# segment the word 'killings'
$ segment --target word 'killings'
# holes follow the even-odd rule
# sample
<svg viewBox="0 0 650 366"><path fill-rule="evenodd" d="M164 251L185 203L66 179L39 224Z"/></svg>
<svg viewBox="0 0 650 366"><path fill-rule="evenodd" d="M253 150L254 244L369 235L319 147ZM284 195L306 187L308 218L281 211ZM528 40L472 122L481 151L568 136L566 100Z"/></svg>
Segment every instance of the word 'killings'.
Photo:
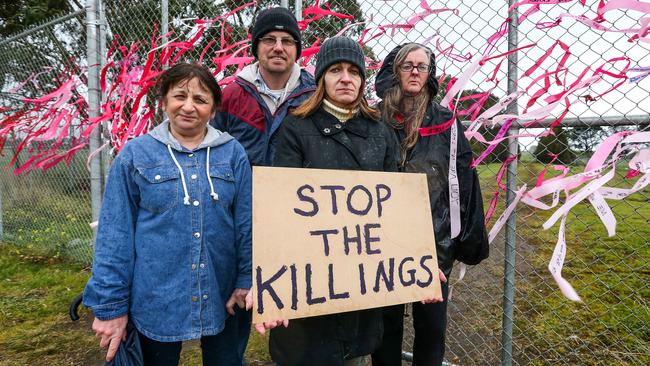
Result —
<svg viewBox="0 0 650 366"><path fill-rule="evenodd" d="M263 294L267 293L276 308L281 310L289 303L291 310L297 310L301 306L312 306L349 298L352 291L356 292L360 295L385 293L393 291L397 288L407 288L413 286L426 289L435 279L432 265L434 261L432 254L419 257L387 258L374 263L359 263L355 271L350 271L348 266L337 267L332 263L318 265L309 263L304 265L304 269L295 264L281 266L275 272L267 273L258 265L255 269L255 282L257 295L258 313L263 315L266 304ZM290 294L276 291L276 288L291 288ZM322 293L316 293L315 288L328 288ZM326 281L326 287L323 282L316 283L316 281ZM328 270L323 270L326 264ZM336 280L342 276L343 280ZM357 276L357 281L352 280Z"/></svg>

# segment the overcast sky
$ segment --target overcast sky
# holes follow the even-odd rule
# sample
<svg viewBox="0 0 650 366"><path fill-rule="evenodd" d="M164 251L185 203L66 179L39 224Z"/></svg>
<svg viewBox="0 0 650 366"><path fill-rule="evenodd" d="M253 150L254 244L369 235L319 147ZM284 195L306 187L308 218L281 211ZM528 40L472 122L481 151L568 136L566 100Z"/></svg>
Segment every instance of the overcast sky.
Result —
<svg viewBox="0 0 650 366"><path fill-rule="evenodd" d="M519 52L519 69L520 76L559 39L568 45L572 54L566 65L570 69L569 84L587 66L595 69L611 58L627 55L631 60L631 67L650 66L650 43L628 42L629 35L594 30L570 18L565 18L559 27L542 30L536 28L535 23L554 21L560 13L582 14L594 19L597 2L588 0L584 8L576 1L567 4L543 5L541 11L531 16L519 26L519 47L536 42L536 46ZM503 1L429 1L433 9L448 8L458 9L458 13L445 12L428 16L409 32L398 30L395 35L388 34L368 43L375 53L382 58L395 46L407 41L421 42L437 34L443 47L454 45L458 53L475 55L485 49L488 37L494 34L507 16L507 2ZM579 116L584 117L625 115L647 115L650 104L650 76L637 84L626 83L597 102L589 103L573 98L571 110L567 118ZM369 27L394 23L402 23L415 13L422 11L418 1L395 0L389 1L377 1L359 0ZM607 22L601 24L616 29L638 27L638 20L643 14L635 12L612 11L606 15ZM472 80L470 87L485 90L494 84L485 81L488 73L494 70L498 60L485 64ZM437 60L439 74L444 69L448 74L459 75L470 64L441 58ZM541 75L543 69L553 70L564 52L557 46L552 55L555 59L547 59L533 76ZM499 98L506 93L506 62L503 61L498 76L502 81L494 92ZM619 80L608 77L592 91L579 93L595 95L608 89ZM498 42L498 50L495 54L507 51L507 41L505 37ZM533 78L522 78L519 86L526 87ZM520 112L528 99L525 95L519 100ZM528 9L528 5L520 7L520 13ZM433 38L429 45L433 48L437 38ZM620 68L625 64L620 62L614 65ZM559 114L563 108L557 108L555 115Z"/></svg>

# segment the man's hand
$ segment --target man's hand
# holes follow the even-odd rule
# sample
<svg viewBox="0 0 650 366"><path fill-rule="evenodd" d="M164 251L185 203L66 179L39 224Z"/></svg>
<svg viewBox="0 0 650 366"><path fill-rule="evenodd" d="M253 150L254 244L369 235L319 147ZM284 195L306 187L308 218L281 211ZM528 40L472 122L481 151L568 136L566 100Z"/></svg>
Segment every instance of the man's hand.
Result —
<svg viewBox="0 0 650 366"><path fill-rule="evenodd" d="M280 319L273 321L266 322L259 324L254 324L254 328L261 334L264 335L266 330L274 328L278 326L283 325L284 327L288 327L289 321L288 319ZM252 291L249 291L245 298L246 309L251 310L254 304Z"/></svg>
<svg viewBox="0 0 650 366"><path fill-rule="evenodd" d="M234 305L237 304L238 307L245 309L246 307L246 298L250 291L249 289L236 288L229 299L226 303L227 312L231 315L235 315Z"/></svg>
<svg viewBox="0 0 650 366"><path fill-rule="evenodd" d="M114 357L121 341L126 339L127 334L126 329L128 321L128 314L121 317L109 320L103 321L96 318L93 322L92 327L97 337L101 338L100 343L100 348L104 348L108 347L106 358L107 362L111 361Z"/></svg>

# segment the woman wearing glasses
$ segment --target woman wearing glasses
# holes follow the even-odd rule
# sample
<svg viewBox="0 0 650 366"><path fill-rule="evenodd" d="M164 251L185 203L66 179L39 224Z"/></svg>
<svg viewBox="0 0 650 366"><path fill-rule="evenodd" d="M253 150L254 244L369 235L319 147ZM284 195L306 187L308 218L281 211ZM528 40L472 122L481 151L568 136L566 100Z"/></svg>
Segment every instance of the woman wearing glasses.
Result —
<svg viewBox="0 0 650 366"><path fill-rule="evenodd" d="M472 156L470 146L452 112L435 102L434 98L438 90L438 83L435 77L435 59L430 49L416 43L409 43L393 49L386 58L377 76L375 85L377 94L382 100L380 107L382 118L392 128L400 143L400 171L425 173L427 177L439 268L449 277L455 259L468 264L476 264L488 256L488 246L480 187L476 170L470 167ZM413 365L441 365L444 357L448 283L442 282L443 301L432 303L413 303L413 324L415 332L413 351L414 360ZM384 309L384 332L383 343L379 350L373 354L373 365L400 365L403 325L404 305L399 305ZM451 233L451 210L449 188L449 168L455 163L459 191L452 190L454 197L459 197L460 223L460 233L453 239ZM456 160L450 159L450 149L455 135Z"/></svg>
<svg viewBox="0 0 650 366"><path fill-rule="evenodd" d="M363 93L365 82L365 60L361 47L352 39L345 37L334 37L325 42L318 53L315 74L317 86L313 95L284 120L278 132L277 150L274 162L274 166L305 168L381 171L397 171L398 144L389 127L378 120L380 113L369 107ZM269 347L272 358L279 365L342 366L363 364L363 356L371 353L381 344L382 328L382 309L369 309L336 314L291 320L286 327L277 327L271 331ZM277 323L265 323L266 328L273 328Z"/></svg>

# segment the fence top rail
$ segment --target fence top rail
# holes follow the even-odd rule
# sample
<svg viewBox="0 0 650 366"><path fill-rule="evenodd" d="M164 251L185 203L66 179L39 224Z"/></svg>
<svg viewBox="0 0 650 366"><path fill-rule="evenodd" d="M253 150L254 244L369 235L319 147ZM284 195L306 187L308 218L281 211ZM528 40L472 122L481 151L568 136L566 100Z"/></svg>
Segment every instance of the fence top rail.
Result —
<svg viewBox="0 0 650 366"><path fill-rule="evenodd" d="M625 116L627 115L609 116L581 117L569 118L564 119L560 124L560 126L567 127L584 127L607 126L645 126L650 125L650 114L645 115L637 115ZM535 126L529 128L542 128L549 127L557 118L547 118L536 123ZM525 128L525 124L517 120L512 123L511 128ZM469 126L472 121L464 120L460 122L465 126ZM496 126L500 126L504 123L497 123Z"/></svg>
<svg viewBox="0 0 650 366"><path fill-rule="evenodd" d="M41 30L52 25L66 21L72 18L76 17L85 13L85 8L66 15L57 18L24 31L0 41L0 46L10 43L16 40Z"/></svg>

